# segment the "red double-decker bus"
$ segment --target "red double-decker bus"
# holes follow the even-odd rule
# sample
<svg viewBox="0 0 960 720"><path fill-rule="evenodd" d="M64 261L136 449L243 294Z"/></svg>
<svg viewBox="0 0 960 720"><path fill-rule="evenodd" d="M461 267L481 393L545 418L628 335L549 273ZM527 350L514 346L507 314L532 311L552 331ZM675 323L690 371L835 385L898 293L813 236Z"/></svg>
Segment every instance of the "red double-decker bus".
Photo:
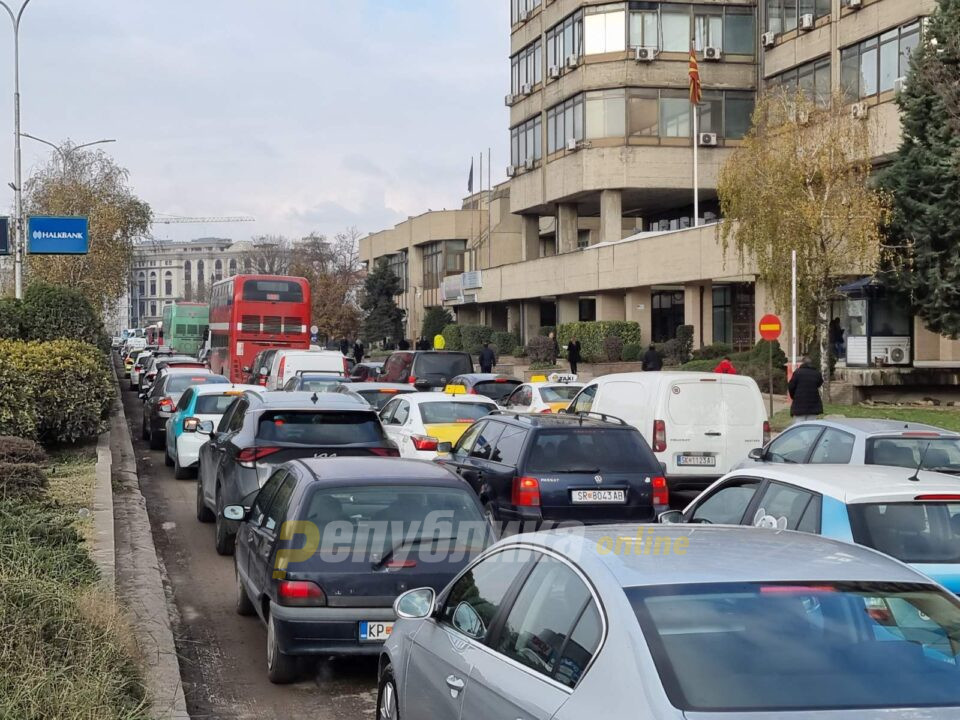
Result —
<svg viewBox="0 0 960 720"><path fill-rule="evenodd" d="M211 289L210 308L210 352L208 358L211 371L228 377L235 384L248 380L244 368L249 367L258 353L265 349L276 348L309 350L310 342L309 330L311 307L310 288L306 279L297 277L261 275L238 275L214 284Z"/></svg>

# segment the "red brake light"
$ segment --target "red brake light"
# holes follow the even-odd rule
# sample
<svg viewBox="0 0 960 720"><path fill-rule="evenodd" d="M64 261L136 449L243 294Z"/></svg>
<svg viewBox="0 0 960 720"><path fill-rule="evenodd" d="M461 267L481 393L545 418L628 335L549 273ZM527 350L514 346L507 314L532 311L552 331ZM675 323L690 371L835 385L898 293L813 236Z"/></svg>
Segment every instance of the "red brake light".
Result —
<svg viewBox="0 0 960 720"><path fill-rule="evenodd" d="M280 580L277 585L277 595L279 604L287 606L326 606L327 600L324 591L315 583L307 581L300 581Z"/></svg>
<svg viewBox="0 0 960 720"><path fill-rule="evenodd" d="M956 502L960 501L960 494L926 494L914 497L916 501L943 501Z"/></svg>
<svg viewBox="0 0 960 720"><path fill-rule="evenodd" d="M940 433L936 432L926 431L910 431L908 432L901 433L901 437L907 438L908 437L935 437L933 438L941 437Z"/></svg>
<svg viewBox="0 0 960 720"><path fill-rule="evenodd" d="M411 385L415 384L417 380L416 376L412 375L410 375L408 379L408 381Z"/></svg>
<svg viewBox="0 0 960 720"><path fill-rule="evenodd" d="M245 448L238 453L236 457L237 461L242 467L251 468L255 468L257 461L263 458L281 451L279 447L258 446Z"/></svg>
<svg viewBox="0 0 960 720"><path fill-rule="evenodd" d="M472 394L477 395L479 394L475 387L473 387L469 389L468 394Z"/></svg>
<svg viewBox="0 0 960 720"><path fill-rule="evenodd" d="M805 585L770 585L760 587L761 594L797 594L820 593L834 592L835 588L831 586Z"/></svg>
<svg viewBox="0 0 960 720"><path fill-rule="evenodd" d="M281 358L280 364L278 370L278 376L281 382L283 381L285 366L286 358L285 356Z"/></svg>
<svg viewBox="0 0 960 720"><path fill-rule="evenodd" d="M413 560L389 560L385 565L386 568L396 569L413 568L417 566L417 563Z"/></svg>
<svg viewBox="0 0 960 720"><path fill-rule="evenodd" d="M160 400L159 405L159 410L166 412L171 412L175 406L171 398L165 397Z"/></svg>
<svg viewBox="0 0 960 720"><path fill-rule="evenodd" d="M544 409L540 411L539 410L540 414L552 414L552 409L548 407L549 408Z"/></svg>
<svg viewBox="0 0 960 720"><path fill-rule="evenodd" d="M763 441L764 447L770 441L771 437L771 427L769 421L764 421L763 426Z"/></svg>
<svg viewBox="0 0 960 720"><path fill-rule="evenodd" d="M436 451L439 442L437 438L428 436L416 435L412 435L411 439L416 450L421 451Z"/></svg>
<svg viewBox="0 0 960 720"><path fill-rule="evenodd" d="M384 457L399 457L400 455L398 448L370 448L370 452L374 455Z"/></svg>
<svg viewBox="0 0 960 720"><path fill-rule="evenodd" d="M669 491L666 479L661 476L652 478L653 498L653 504L666 506L669 505Z"/></svg>
<svg viewBox="0 0 960 720"><path fill-rule="evenodd" d="M539 482L536 478L528 477L516 477L513 479L512 492L512 504L516 506L533 507L540 507L540 493Z"/></svg>
<svg viewBox="0 0 960 720"><path fill-rule="evenodd" d="M653 428L653 446L652 448L654 452L664 452L667 448L667 444L665 426L665 422L662 420L655 420Z"/></svg>

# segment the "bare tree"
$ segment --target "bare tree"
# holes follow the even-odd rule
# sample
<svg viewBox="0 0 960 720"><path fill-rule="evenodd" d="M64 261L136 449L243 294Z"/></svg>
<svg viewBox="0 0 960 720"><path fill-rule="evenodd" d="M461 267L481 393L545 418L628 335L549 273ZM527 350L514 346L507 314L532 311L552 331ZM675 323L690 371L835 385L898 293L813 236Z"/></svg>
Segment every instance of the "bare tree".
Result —
<svg viewBox="0 0 960 720"><path fill-rule="evenodd" d="M252 238L252 248L242 255L240 266L246 266L248 260L253 272L262 274L279 275L289 274L292 257L292 245L287 237L280 235L264 235Z"/></svg>

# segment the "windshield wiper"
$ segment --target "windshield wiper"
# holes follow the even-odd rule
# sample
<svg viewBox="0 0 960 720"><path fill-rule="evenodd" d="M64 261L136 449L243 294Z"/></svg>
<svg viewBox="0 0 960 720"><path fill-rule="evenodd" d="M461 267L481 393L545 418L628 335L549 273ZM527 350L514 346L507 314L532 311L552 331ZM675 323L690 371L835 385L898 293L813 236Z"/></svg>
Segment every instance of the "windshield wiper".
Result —
<svg viewBox="0 0 960 720"><path fill-rule="evenodd" d="M406 546L412 546L419 545L430 542L452 541L458 539L454 536L445 537L435 536L422 536L417 538L403 540L395 545L376 562L372 564L372 569L377 570L384 566L395 554L400 549Z"/></svg>

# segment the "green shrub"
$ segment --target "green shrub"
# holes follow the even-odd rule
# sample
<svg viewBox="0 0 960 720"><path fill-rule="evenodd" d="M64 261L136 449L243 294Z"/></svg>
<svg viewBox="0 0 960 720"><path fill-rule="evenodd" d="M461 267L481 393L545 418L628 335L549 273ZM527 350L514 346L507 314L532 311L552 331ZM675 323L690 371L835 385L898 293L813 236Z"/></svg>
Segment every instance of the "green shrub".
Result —
<svg viewBox="0 0 960 720"><path fill-rule="evenodd" d="M0 299L0 339L23 339L24 335L22 316L22 305L21 301L11 298Z"/></svg>
<svg viewBox="0 0 960 720"><path fill-rule="evenodd" d="M638 343L627 343L623 345L622 356L622 360L625 362L635 362L640 361L643 353L643 347Z"/></svg>
<svg viewBox="0 0 960 720"><path fill-rule="evenodd" d="M445 326L441 333L445 341L445 350L458 351L464 350L462 341L461 326L452 323Z"/></svg>
<svg viewBox="0 0 960 720"><path fill-rule="evenodd" d="M617 321L572 322L560 325L557 332L557 338L563 352L572 338L576 337L581 343L581 354L584 362L591 362L604 356L603 342L606 337L618 337L624 344L641 342L640 329L639 324L635 322Z"/></svg>
<svg viewBox="0 0 960 720"><path fill-rule="evenodd" d="M37 420L34 405L27 387L22 378L20 369L14 358L7 357L0 352L0 434L35 439L37 435ZM0 340L0 345L4 342L16 342Z"/></svg>
<svg viewBox="0 0 960 720"><path fill-rule="evenodd" d="M45 451L35 442L26 438L13 436L0 436L0 463L27 463L44 464L48 460Z"/></svg>
<svg viewBox="0 0 960 720"><path fill-rule="evenodd" d="M724 357L729 357L733 355L733 349L731 345L724 343L714 343L692 351L692 356L693 360L720 359Z"/></svg>
<svg viewBox="0 0 960 720"><path fill-rule="evenodd" d="M0 342L0 368L9 363L19 376L18 383L27 393L27 404L36 419L36 433L17 432L0 426L3 433L34 437L44 444L70 442L96 436L104 429L114 391L103 354L95 346L72 340L60 340L49 342L27 342L6 340ZM0 408L10 406L7 392L18 393L18 389L7 383L0 383Z"/></svg>
<svg viewBox="0 0 960 720"><path fill-rule="evenodd" d="M674 338L662 343L654 343L654 350L659 354L665 365L674 366L678 366L683 364L690 358L685 351L684 343L678 339Z"/></svg>
<svg viewBox="0 0 960 720"><path fill-rule="evenodd" d="M478 353L482 348L484 343L491 343L494 332L492 328L482 325L461 325L462 350L474 355Z"/></svg>
<svg viewBox="0 0 960 720"><path fill-rule="evenodd" d="M623 353L624 345L623 341L618 337L606 337L603 342L603 350L605 358L607 362L617 362L621 361Z"/></svg>
<svg viewBox="0 0 960 720"><path fill-rule="evenodd" d="M553 366L555 362L553 340L545 336L536 336L529 339L526 349L527 356L531 363L531 370L535 364L545 364L548 366Z"/></svg>
<svg viewBox="0 0 960 720"><path fill-rule="evenodd" d="M436 335L441 334L446 326L454 323L453 315L447 309L441 306L435 306L427 309L424 315L422 326L422 336L432 340Z"/></svg>
<svg viewBox="0 0 960 720"><path fill-rule="evenodd" d="M110 346L109 340L104 331L100 317L87 298L78 291L64 286L33 283L26 290L21 307L22 311L23 339L44 341L60 339L69 339L89 343L108 353Z"/></svg>
<svg viewBox="0 0 960 720"><path fill-rule="evenodd" d="M750 362L761 362L765 365L769 364L770 343L764 340L760 340L749 353L741 354L737 356L749 356ZM787 363L787 357L780 345L779 341L772 341L773 349L773 363L774 367L785 367Z"/></svg>
<svg viewBox="0 0 960 720"><path fill-rule="evenodd" d="M680 325L676 331L676 339L679 344L679 348L677 356L681 363L688 361L691 357L693 347L694 329L693 325Z"/></svg>
<svg viewBox="0 0 960 720"><path fill-rule="evenodd" d="M541 361L539 362L533 362L530 364L528 369L532 371L554 369L558 366L554 363L549 361Z"/></svg>
<svg viewBox="0 0 960 720"><path fill-rule="evenodd" d="M492 344L498 357L505 355L509 355L513 354L515 348L520 345L520 339L516 333L499 331L493 333L492 340Z"/></svg>
<svg viewBox="0 0 960 720"><path fill-rule="evenodd" d="M0 462L0 498L39 498L47 484L47 477L39 465L31 463L16 463Z"/></svg>

